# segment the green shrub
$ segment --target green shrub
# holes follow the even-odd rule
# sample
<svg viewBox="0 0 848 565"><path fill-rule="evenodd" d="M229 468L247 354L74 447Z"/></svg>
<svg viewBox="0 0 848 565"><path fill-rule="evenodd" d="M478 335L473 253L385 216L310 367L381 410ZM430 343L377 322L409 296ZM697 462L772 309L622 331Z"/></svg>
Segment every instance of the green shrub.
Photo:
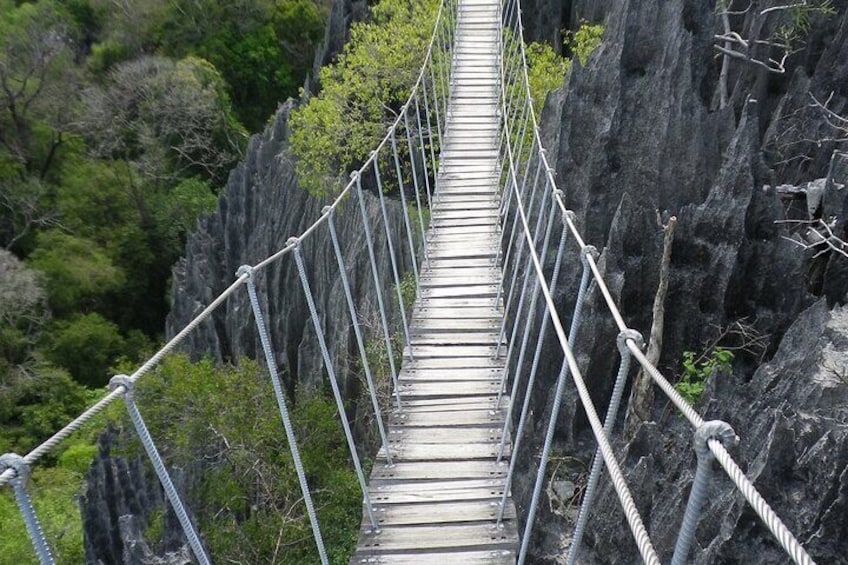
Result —
<svg viewBox="0 0 848 565"><path fill-rule="evenodd" d="M44 364L39 364L31 369L31 374L15 373L0 387L0 453L13 452L24 454L51 435L85 409L90 398L88 391L72 379L68 373L60 369Z"/></svg>
<svg viewBox="0 0 848 565"><path fill-rule="evenodd" d="M84 563L83 533L78 499L83 483L83 477L77 472L59 467L36 469L27 487L48 544L56 563L67 565ZM0 530L3 542L3 549L0 553L0 564L6 565L32 564L37 562L31 543L10 488L2 487L0 491Z"/></svg>
<svg viewBox="0 0 848 565"><path fill-rule="evenodd" d="M679 381L673 386L689 404L696 404L703 393L706 380L714 371L723 372L729 371L732 367L733 353L720 347L715 347L708 353L702 354L699 358L695 358L695 353L691 351L685 351L683 355L682 370Z"/></svg>
<svg viewBox="0 0 848 565"><path fill-rule="evenodd" d="M218 562L298 564L318 561L289 449L267 373L252 361L242 360L238 366L217 366L208 359L195 363L176 355L139 382L136 401L167 464L194 468L199 479L191 486L187 503L196 517L211 556ZM293 424L327 548L333 552L332 563L346 563L357 537L361 514L361 496L333 401L317 394L289 401ZM158 527L153 519L148 525L148 533L155 537Z"/></svg>
<svg viewBox="0 0 848 565"><path fill-rule="evenodd" d="M565 45L578 60L582 66L585 66L591 53L601 42L604 30L603 24L591 24L587 22L582 22L579 28L573 32L568 32L565 36Z"/></svg>

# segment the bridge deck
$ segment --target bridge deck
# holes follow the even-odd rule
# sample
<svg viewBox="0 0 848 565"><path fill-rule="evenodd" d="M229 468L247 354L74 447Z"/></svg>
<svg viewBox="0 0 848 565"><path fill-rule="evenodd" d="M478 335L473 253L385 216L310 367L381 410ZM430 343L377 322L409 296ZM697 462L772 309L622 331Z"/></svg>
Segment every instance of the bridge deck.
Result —
<svg viewBox="0 0 848 565"><path fill-rule="evenodd" d="M498 37L499 17L497 0L462 0L454 53L453 85L438 182L438 197L432 208L428 239L430 264L422 270L419 291L411 317L412 360L407 349L399 378L402 411L391 415L388 432L393 465L387 467L382 450L371 474L369 489L381 529L373 533L366 518L351 564L421 564L458 565L515 563L518 540L514 505L510 497L500 529L493 522L503 490L507 465L495 463L508 396L497 405L497 394L504 368L503 356L493 359L503 314L503 303L495 299L501 275L498 180L498 96L499 84Z"/></svg>

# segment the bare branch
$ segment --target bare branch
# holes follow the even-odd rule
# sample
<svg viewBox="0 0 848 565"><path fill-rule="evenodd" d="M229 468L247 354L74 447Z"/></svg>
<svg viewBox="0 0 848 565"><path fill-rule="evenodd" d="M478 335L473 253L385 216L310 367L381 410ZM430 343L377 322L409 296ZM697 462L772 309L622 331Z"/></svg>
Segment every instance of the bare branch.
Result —
<svg viewBox="0 0 848 565"><path fill-rule="evenodd" d="M812 240L810 241L803 241L794 237L782 236L782 238L791 242L806 250L812 250L816 251L814 258L821 256L824 252L831 250L848 258L848 243L834 234L830 225L822 219L815 220L777 220L773 223L780 224L786 224L807 225L811 228L804 234Z"/></svg>
<svg viewBox="0 0 848 565"><path fill-rule="evenodd" d="M780 61L770 58L766 61L762 61L754 58L747 54L731 49L727 49L719 45L712 46L720 52L730 57L752 64L760 66L773 73L780 74L785 73L785 62L790 53L786 51ZM779 46L772 43L773 46Z"/></svg>

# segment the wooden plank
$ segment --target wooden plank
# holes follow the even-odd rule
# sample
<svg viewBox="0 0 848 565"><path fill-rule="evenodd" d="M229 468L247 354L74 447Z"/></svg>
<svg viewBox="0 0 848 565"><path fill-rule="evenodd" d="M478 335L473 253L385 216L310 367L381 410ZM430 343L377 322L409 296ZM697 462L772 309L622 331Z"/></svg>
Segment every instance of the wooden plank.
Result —
<svg viewBox="0 0 848 565"><path fill-rule="evenodd" d="M480 320L485 319L498 321L498 325L500 324L502 312L492 307L483 308L425 307L416 309L421 314L413 316L413 321L420 320L428 320L436 324L442 323L446 320L455 320L457 321L466 319L473 320Z"/></svg>
<svg viewBox="0 0 848 565"><path fill-rule="evenodd" d="M440 549L485 547L490 550L494 548L512 549L517 535L516 527L514 521L504 522L502 530L490 523L474 524L441 524L433 526L428 525L385 528L360 545L360 549L381 552L386 552L402 550L420 550L424 548L436 548ZM428 561L433 564L442 562Z"/></svg>
<svg viewBox="0 0 848 565"><path fill-rule="evenodd" d="M499 503L491 500L474 500L461 502L446 502L407 504L399 505L393 504L375 505L373 509L377 520L381 527L411 525L492 521L497 518ZM514 507L508 507L504 514L504 518L509 520L516 518Z"/></svg>
<svg viewBox="0 0 848 565"><path fill-rule="evenodd" d="M509 465L505 462L497 463L493 460L456 460L454 461L424 462L396 462L392 465L386 465L378 462L374 466L371 477L373 485L380 480L413 481L447 479L492 479L506 476Z"/></svg>
<svg viewBox="0 0 848 565"><path fill-rule="evenodd" d="M503 369L490 368L438 369L408 369L404 367L398 376L399 382L426 382L455 381L459 380L466 381L476 381L474 380L486 381L500 378L503 372Z"/></svg>
<svg viewBox="0 0 848 565"><path fill-rule="evenodd" d="M501 369L505 366L503 356L497 359L493 359L491 355L487 356L462 358L458 359L449 357L445 358L429 358L423 357L405 360L403 364L404 368L412 371L416 370L431 369L443 369L447 368L459 370L466 368L497 368Z"/></svg>
<svg viewBox="0 0 848 565"><path fill-rule="evenodd" d="M443 444L439 445L407 443L393 443L388 446L393 458L402 459L408 461L435 461L461 459L492 459L497 457L498 445L494 442L490 444ZM442 500L461 499L456 491L446 492L441 491L430 496L434 498L438 495ZM424 498L416 499L417 495L409 497L406 501L411 502L427 500ZM378 452L377 457L384 457L382 448ZM504 452L505 457L509 457L509 447Z"/></svg>
<svg viewBox="0 0 848 565"><path fill-rule="evenodd" d="M479 285L461 286L457 285L445 287L439 286L424 286L419 291L419 297L423 299L445 298L452 297L484 297L493 296L497 293L498 285L492 284L487 285Z"/></svg>
<svg viewBox="0 0 848 565"><path fill-rule="evenodd" d="M472 307L479 308L481 307L491 309L495 308L495 302L493 298L462 298L437 297L433 298L421 298L419 306L423 308L434 308L438 307L445 308L459 308Z"/></svg>
<svg viewBox="0 0 848 565"><path fill-rule="evenodd" d="M410 329L414 334L420 334L424 332L435 333L467 332L480 333L498 331L501 325L497 319L493 318L478 318L452 319L413 319Z"/></svg>
<svg viewBox="0 0 848 565"><path fill-rule="evenodd" d="M468 444L477 443L490 444L501 440L502 427L498 426L464 429L459 434L456 427L443 426L427 428L400 428L391 430L388 434L389 443L397 443L402 442L420 444Z"/></svg>
<svg viewBox="0 0 848 565"><path fill-rule="evenodd" d="M428 552L425 557L417 553L400 553L386 552L379 554L358 551L350 561L350 565L421 565L425 563L430 563L438 565L514 565L517 557L516 551L508 549L480 550L464 551L458 550L447 552Z"/></svg>
<svg viewBox="0 0 848 565"><path fill-rule="evenodd" d="M496 380L469 380L471 381L413 382L408 381L397 384L401 398L424 397L450 397L494 395L500 390L500 382Z"/></svg>
<svg viewBox="0 0 848 565"><path fill-rule="evenodd" d="M472 346L489 345L496 346L499 337L498 333L470 332L459 333L453 332L411 332L410 338L414 346L462 346L467 345ZM505 339L501 338L501 343L505 344Z"/></svg>
<svg viewBox="0 0 848 565"><path fill-rule="evenodd" d="M475 345L441 345L437 346L425 345L418 346L413 344L412 356L409 352L409 347L404 347L404 355L416 358L431 358L476 357L491 358L495 352L495 346Z"/></svg>
<svg viewBox="0 0 848 565"><path fill-rule="evenodd" d="M402 399L400 413L396 410L391 412L391 417L397 417L398 421L403 421L403 415L407 413L418 412L447 411L482 410L495 411L508 408L509 395L502 395L501 401L498 406L496 394L487 396L444 398L432 398Z"/></svg>
<svg viewBox="0 0 848 565"><path fill-rule="evenodd" d="M414 342L419 344L430 343L454 343L497 344L499 339L503 343L503 336L499 335L501 324L492 321L472 319L457 320L451 325L448 320L443 319L436 322L429 323L421 322L413 322L410 327L410 333ZM463 341L463 335L469 336L467 341Z"/></svg>
<svg viewBox="0 0 848 565"><path fill-rule="evenodd" d="M490 410L462 410L458 411L407 412L390 416L390 422L394 425L399 426L432 427L438 425L465 426L490 426L494 424L503 424L505 416L502 411ZM468 458L460 454L459 458Z"/></svg>

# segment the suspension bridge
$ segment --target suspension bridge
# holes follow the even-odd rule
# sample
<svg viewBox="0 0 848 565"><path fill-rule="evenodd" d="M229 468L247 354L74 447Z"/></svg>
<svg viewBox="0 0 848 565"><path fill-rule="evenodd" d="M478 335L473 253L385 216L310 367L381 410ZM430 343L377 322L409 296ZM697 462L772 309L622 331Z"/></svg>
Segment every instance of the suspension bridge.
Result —
<svg viewBox="0 0 848 565"><path fill-rule="evenodd" d="M169 342L131 375L114 376L107 395L27 455L7 454L0 457L0 485L11 486L40 564L55 562L26 489L32 465L111 403L122 400L198 564L213 562L147 428L133 395L135 384L237 292L246 290L321 563L329 562L275 360L274 346L262 308L257 274L274 262L294 260L363 497L363 522L351 564L505 564L526 561L562 401L579 403L586 413L597 447L566 560L575 564L601 476L607 473L644 563L686 563L715 460L793 561L810 565L813 561L726 450L738 439L728 423L704 420L644 356L641 334L627 326L598 268L596 249L584 241L545 155L530 94L519 0L442 0L416 84L386 135L336 199L307 230L261 262L240 268L234 282ZM657 555L610 441L628 375L634 359L692 427L697 465L673 555ZM301 246L318 230L328 230L381 443L370 477L365 476L344 405ZM336 215L360 213L372 285L393 384L391 407L381 406L366 350L366 338L336 228ZM571 347L588 293L599 292L620 332L609 353L620 356L619 370L603 420L596 410ZM562 360L529 505L519 521L511 493L521 439L526 427L545 337L550 331L561 349ZM581 278L567 330L553 300L568 244L579 250ZM373 226L366 215L363 184L365 178L376 183L383 221ZM405 249L415 278L416 298L409 313L404 305L401 270ZM398 192L403 217L401 233L392 233L384 189ZM384 234L392 270L383 274L375 257L376 233ZM395 367L396 331L403 336L402 364ZM392 325L391 297L396 296L401 328ZM573 380L578 398L563 398L568 379ZM544 268L553 249L557 250L550 273ZM344 199L357 200L358 206L339 206ZM524 389L522 399L508 392ZM423 210L431 211L427 227Z"/></svg>

